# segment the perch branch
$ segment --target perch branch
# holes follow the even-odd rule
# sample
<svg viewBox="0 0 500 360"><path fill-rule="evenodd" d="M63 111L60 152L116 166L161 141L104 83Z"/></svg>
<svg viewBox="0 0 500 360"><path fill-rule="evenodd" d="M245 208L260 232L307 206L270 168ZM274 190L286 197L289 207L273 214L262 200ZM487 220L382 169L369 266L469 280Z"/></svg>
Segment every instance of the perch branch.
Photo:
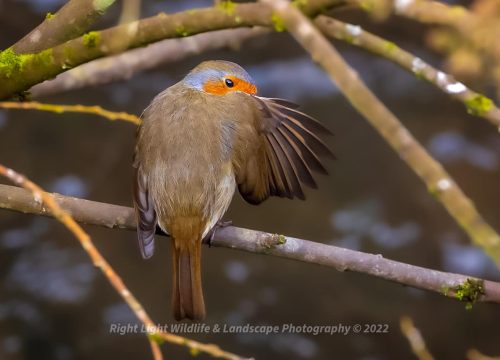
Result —
<svg viewBox="0 0 500 360"><path fill-rule="evenodd" d="M433 360L434 358L427 348L425 341L419 330L415 326L412 319L407 316L405 316L400 319L400 327L403 334L407 339L415 356L420 360Z"/></svg>
<svg viewBox="0 0 500 360"><path fill-rule="evenodd" d="M113 4L115 0L70 0L55 14L48 13L44 21L23 38L13 45L13 51L18 54L35 53L51 47L55 46L79 36L85 32L93 23L105 13L109 6Z"/></svg>
<svg viewBox="0 0 500 360"><path fill-rule="evenodd" d="M50 104L35 102L4 102L0 101L0 108L9 109L37 110L58 113L64 113L68 112L79 113L85 113L98 115L113 121L116 120L121 120L130 122L139 125L141 120L138 116L124 112L115 112L106 110L99 106L72 105Z"/></svg>
<svg viewBox="0 0 500 360"><path fill-rule="evenodd" d="M351 103L380 134L426 185L430 193L434 195L436 199L442 203L449 213L467 233L473 241L485 251L500 266L500 237L478 212L473 203L464 193L439 162L434 159L403 125L398 119L370 90L359 77L357 73L348 65L337 51L310 21L299 11L284 0L266 0L282 18L287 29L312 57L325 71Z"/></svg>
<svg viewBox="0 0 500 360"><path fill-rule="evenodd" d="M55 196L44 191L38 186L20 174L0 164L0 175L4 176L17 185L25 188L26 190L21 189L4 185L0 185L2 189L11 188L21 191L24 198L39 209L43 209L44 213L49 213L73 233L89 256L95 266L99 268L118 293L131 309L139 320L146 326L148 333L148 339L150 343L155 360L162 360L163 358L157 342L159 338L174 344L186 346L193 351L205 352L213 356L230 360L243 360L238 356L221 350L218 346L211 344L205 344L167 332L159 331L156 326L137 299L128 289L119 276L94 245L90 237L80 226L71 214L71 209L66 209L58 200ZM7 196L8 199L13 193Z"/></svg>
<svg viewBox="0 0 500 360"><path fill-rule="evenodd" d="M254 253L276 256L335 268L340 271L352 271L366 274L416 288L431 291L452 298L470 302L470 300L500 303L500 283L491 281L473 278L463 275L437 271L386 259L381 256L295 238L229 226L216 231L214 238L211 242L211 246L229 248ZM83 224L94 225L109 228L114 228L132 230L136 230L136 222L133 208L69 197L57 194L52 194L57 203L72 215L75 220ZM0 185L0 208L31 214L53 217L51 211L35 200L29 192L13 186ZM476 293L459 297L458 293L462 294L469 290ZM481 288L468 286L472 282L478 284Z"/></svg>
<svg viewBox="0 0 500 360"><path fill-rule="evenodd" d="M32 86L45 80L50 79L72 67L106 56L129 49L138 47L169 38L183 37L209 31L231 28L259 26L274 27L277 21L270 7L261 3L235 4L229 8L224 6L218 6L190 10L169 15L164 13L137 21L117 26L100 31L91 32L83 36L34 54L24 55L17 54L10 48L0 53L0 99L4 99L18 92L26 90ZM312 16L323 10L342 4L342 0L308 0L302 11Z"/></svg>
<svg viewBox="0 0 500 360"><path fill-rule="evenodd" d="M261 28L250 29L242 28L240 29L229 29L200 34L184 38L163 40L143 48L133 49L121 54L106 57L84 64L59 75L54 79L36 85L30 89L31 95L35 97L44 96L65 91L78 89L89 86L95 86L128 79L140 71L144 71L166 63L174 62L210 50L228 47L237 48L246 40L268 33L269 29Z"/></svg>
<svg viewBox="0 0 500 360"><path fill-rule="evenodd" d="M407 71L412 73L416 76L423 79L439 88L451 97L463 103L470 114L480 116L488 120L500 130L500 109L494 105L493 101L485 96L470 89L462 83L457 81L453 76L445 73L433 67L421 59L402 49L392 42L386 40L364 30L359 26L346 23L321 15L315 19L315 23L320 30L327 36L341 40L362 48L387 59L395 63Z"/></svg>

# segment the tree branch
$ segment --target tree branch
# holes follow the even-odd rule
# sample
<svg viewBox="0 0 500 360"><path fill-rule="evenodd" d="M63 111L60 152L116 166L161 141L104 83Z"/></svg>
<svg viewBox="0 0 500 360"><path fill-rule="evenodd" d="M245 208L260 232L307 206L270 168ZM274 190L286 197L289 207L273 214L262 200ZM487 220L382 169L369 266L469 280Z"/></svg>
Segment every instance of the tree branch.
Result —
<svg viewBox="0 0 500 360"><path fill-rule="evenodd" d="M0 99L3 99L43 81L52 78L68 69L95 59L133 48L143 46L163 39L181 37L220 29L259 26L271 27L277 25L278 20L267 5L260 3L249 3L245 4L235 4L229 8L221 6L208 8L194 9L170 15L164 13L148 18L100 31L94 31L72 40L35 54L23 55L18 55L10 48L0 53ZM341 4L343 0L308 0L303 10L312 16L320 11Z"/></svg>
<svg viewBox="0 0 500 360"><path fill-rule="evenodd" d="M445 73L433 67L421 59L402 49L392 42L386 40L364 30L359 26L346 23L324 16L320 15L314 21L317 27L327 36L341 40L362 48L387 59L395 63L404 69L418 77L423 79L437 87L451 97L463 103L470 114L479 116L488 120L500 130L500 109L494 105L493 101L487 97L468 88L463 83L459 82L451 75Z"/></svg>
<svg viewBox="0 0 500 360"><path fill-rule="evenodd" d="M146 326L148 338L155 360L161 360L163 359L158 342L162 339L170 343L185 346L194 351L207 353L214 357L230 360L246 360L237 355L224 351L217 346L212 344L205 344L171 333L159 330L137 299L128 289L123 281L94 245L89 235L76 223L74 218L67 209L64 209L54 196L44 191L38 186L20 174L0 164L0 175L3 175L14 183L25 188L26 190L21 189L4 185L0 185L4 189L12 188L23 192L25 196L30 198L39 207L62 223L69 231L73 233L89 256L96 267L100 269L103 274L134 313L139 320ZM7 200L9 203L11 195L7 195Z"/></svg>
<svg viewBox="0 0 500 360"><path fill-rule="evenodd" d="M466 196L440 163L436 161L402 124L399 120L370 90L336 50L311 22L301 12L284 0L266 0L282 18L287 29L317 63L321 66L351 103L371 124L427 186L429 192L439 200L461 227L467 232L471 239L487 253L496 263L500 266L500 237L495 231L481 216L470 199Z"/></svg>
<svg viewBox="0 0 500 360"><path fill-rule="evenodd" d="M54 79L33 86L30 90L31 95L35 97L44 96L65 91L78 89L90 86L95 86L128 79L137 73L156 67L163 64L181 60L189 56L198 54L210 50L228 47L237 48L246 40L269 33L268 29L258 27L251 29L229 29L200 34L180 39L167 39L150 45L144 48L133 49L120 54L98 59L77 67L59 75Z"/></svg>
<svg viewBox="0 0 500 360"><path fill-rule="evenodd" d="M81 35L99 18L104 14L108 7L113 4L116 0L70 0L55 14L47 14L45 20L28 34L11 47L15 53L20 54L35 53L55 46Z"/></svg>
<svg viewBox="0 0 500 360"><path fill-rule="evenodd" d="M381 256L285 236L229 226L216 231L215 236L211 243L212 247L221 247L274 256L332 267L340 271L352 271L366 274L409 286L438 293L445 296L470 303L477 301L500 303L500 283L469 277L464 275L442 272L386 259ZM132 230L136 230L136 220L133 208L80 199L56 194L52 194L57 203L64 209L70 213L75 220L83 224L95 225L103 227ZM52 212L34 199L28 191L11 186L0 185L0 208L26 213L53 217ZM466 292L467 296L457 296Z"/></svg>

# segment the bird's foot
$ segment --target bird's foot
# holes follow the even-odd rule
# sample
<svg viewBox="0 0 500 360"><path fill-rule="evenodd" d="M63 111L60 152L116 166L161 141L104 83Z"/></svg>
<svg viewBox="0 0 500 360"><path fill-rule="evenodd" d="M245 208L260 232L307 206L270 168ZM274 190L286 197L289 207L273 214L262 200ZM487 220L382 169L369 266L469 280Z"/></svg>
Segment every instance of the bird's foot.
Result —
<svg viewBox="0 0 500 360"><path fill-rule="evenodd" d="M205 237L203 241L203 243L207 243L210 248L211 246L212 242L215 236L216 232L219 228L222 228L233 225L231 220L227 220L229 221L218 221Z"/></svg>

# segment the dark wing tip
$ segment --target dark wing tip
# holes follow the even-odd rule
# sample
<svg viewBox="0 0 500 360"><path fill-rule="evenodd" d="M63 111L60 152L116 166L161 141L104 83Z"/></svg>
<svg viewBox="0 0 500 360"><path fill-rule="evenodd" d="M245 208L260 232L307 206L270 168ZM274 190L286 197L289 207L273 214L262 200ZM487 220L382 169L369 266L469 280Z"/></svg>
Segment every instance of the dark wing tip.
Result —
<svg viewBox="0 0 500 360"><path fill-rule="evenodd" d="M143 258L144 259L148 259L152 257L154 253L154 233L151 234L149 231L142 231L138 228L138 241L141 254Z"/></svg>
<svg viewBox="0 0 500 360"><path fill-rule="evenodd" d="M138 167L134 168L133 193L134 206L136 214L137 224L137 237L140 250L143 258L146 259L150 258L154 252L154 237L156 230L157 216L146 183L146 179Z"/></svg>

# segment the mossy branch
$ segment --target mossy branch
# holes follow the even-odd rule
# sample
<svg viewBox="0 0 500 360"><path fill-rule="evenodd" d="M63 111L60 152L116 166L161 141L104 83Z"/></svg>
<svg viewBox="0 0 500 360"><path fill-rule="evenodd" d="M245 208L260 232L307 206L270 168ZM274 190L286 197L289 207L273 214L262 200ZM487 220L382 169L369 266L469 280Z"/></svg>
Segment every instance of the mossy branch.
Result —
<svg viewBox="0 0 500 360"><path fill-rule="evenodd" d="M500 130L500 110L491 99L470 89L462 83L458 81L451 75L438 70L414 55L404 50L395 44L380 37L370 33L364 30L359 26L346 23L321 15L315 19L316 26L327 36L341 40L364 49L389 60L395 63L407 71L437 87L451 97L463 103L470 114L482 117L489 121Z"/></svg>
<svg viewBox="0 0 500 360"><path fill-rule="evenodd" d="M489 302L500 303L500 283L452 273L443 272L386 259L380 255L371 254L281 235L230 226L218 229L210 243L211 247L221 247L259 254L275 256L334 268L340 271L352 271L366 274L416 288L426 290L457 300L462 300L467 304L471 302ZM116 229L136 230L136 220L133 208L69 197L57 194L52 194L59 205L72 214L73 218L80 223ZM36 201L28 191L12 186L0 185L0 208L26 213L54 217L53 213ZM477 286L471 288L470 283L481 284L481 291L477 291ZM164 235L159 229L158 235ZM458 297L458 291L463 295Z"/></svg>
<svg viewBox="0 0 500 360"><path fill-rule="evenodd" d="M96 20L100 18L116 0L70 0L55 14L48 13L43 22L15 44L11 47L16 54L36 53L55 46L79 36L85 32Z"/></svg>
<svg viewBox="0 0 500 360"><path fill-rule="evenodd" d="M225 9L218 6L190 10L169 15L162 13L152 17L88 34L34 54L19 54L10 48L0 53L0 99L4 99L45 80L50 79L71 68L98 58L114 54L125 50L142 46L164 39L182 37L209 31L231 28L259 26L273 27L272 16L272 10L266 5L261 3L235 4L233 11L229 12ZM314 15L323 10L341 4L343 0L310 0L302 9L309 14Z"/></svg>

